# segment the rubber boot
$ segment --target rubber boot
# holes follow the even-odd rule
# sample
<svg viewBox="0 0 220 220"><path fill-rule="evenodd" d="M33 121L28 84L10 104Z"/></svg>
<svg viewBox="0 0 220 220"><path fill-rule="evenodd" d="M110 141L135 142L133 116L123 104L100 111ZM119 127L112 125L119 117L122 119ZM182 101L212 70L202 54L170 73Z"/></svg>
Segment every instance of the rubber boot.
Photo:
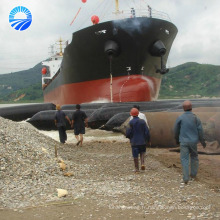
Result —
<svg viewBox="0 0 220 220"><path fill-rule="evenodd" d="M134 158L135 172L139 172L139 163L138 158Z"/></svg>
<svg viewBox="0 0 220 220"><path fill-rule="evenodd" d="M141 165L141 170L145 170L145 163L144 165L145 159L145 153L141 153L140 155Z"/></svg>

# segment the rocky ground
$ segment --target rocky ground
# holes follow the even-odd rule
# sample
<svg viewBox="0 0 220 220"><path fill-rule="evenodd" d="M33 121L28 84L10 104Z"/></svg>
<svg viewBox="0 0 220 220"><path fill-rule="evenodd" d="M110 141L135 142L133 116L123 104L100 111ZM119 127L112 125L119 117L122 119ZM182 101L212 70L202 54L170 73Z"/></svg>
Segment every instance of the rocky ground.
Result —
<svg viewBox="0 0 220 220"><path fill-rule="evenodd" d="M136 175L133 171L133 162L130 147L127 139L120 134L97 130L87 130L83 147L77 147L72 132L68 132L68 143L64 145L57 142L57 132L41 133L27 123L17 123L0 118L0 220L31 219L138 219L220 219L220 174L219 170L220 155L199 155L200 161L199 175L197 181L192 181L186 186L181 183L181 166L179 160L179 154L168 149L149 149L146 158L146 170ZM67 196L59 198L57 194L57 188L68 190ZM55 148L57 148L57 159L55 155ZM45 136L44 134L50 135L51 137Z"/></svg>

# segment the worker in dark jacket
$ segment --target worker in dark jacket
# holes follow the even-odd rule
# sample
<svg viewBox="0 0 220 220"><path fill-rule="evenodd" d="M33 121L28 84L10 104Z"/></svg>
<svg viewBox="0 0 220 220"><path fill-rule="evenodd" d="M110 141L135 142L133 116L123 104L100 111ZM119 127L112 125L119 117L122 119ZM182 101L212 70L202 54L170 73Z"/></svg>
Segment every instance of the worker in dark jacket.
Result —
<svg viewBox="0 0 220 220"><path fill-rule="evenodd" d="M190 158L191 166L191 170L190 174L193 179L196 177L198 171L199 159L198 161L197 142L198 144L199 140L205 149L206 145L203 135L203 130L202 125L200 120L196 115L192 113L192 105L190 101L184 101L183 104L183 108L185 112L180 116L177 119L175 123L174 130L176 142L178 144L180 144L180 155L182 167L183 177L183 181L186 185L187 184L189 180L189 156Z"/></svg>
<svg viewBox="0 0 220 220"><path fill-rule="evenodd" d="M132 108L130 112L130 115L134 117L133 118L129 123L129 126L126 131L126 137L130 139L130 141L132 149L132 154L134 159L135 171L135 172L139 172L139 165L138 156L140 153L141 166L141 170L145 170L145 166L144 161L146 150L146 146L150 141L150 135L149 130L144 120L139 118L138 116L139 112L138 109L134 108Z"/></svg>
<svg viewBox="0 0 220 220"><path fill-rule="evenodd" d="M88 118L85 112L81 110L80 111L81 107L78 103L76 106L76 111L73 113L72 118L72 127L74 127L74 133L77 140L77 147L80 144L81 147L83 143L83 134L85 134L85 126L88 127Z"/></svg>
<svg viewBox="0 0 220 220"><path fill-rule="evenodd" d="M69 118L64 112L64 111L61 110L60 105L56 105L57 112L56 113L54 123L55 121L55 126L57 126L59 133L60 142L64 144L67 139L66 128L66 123L65 119L69 121L69 122L71 126L71 122Z"/></svg>

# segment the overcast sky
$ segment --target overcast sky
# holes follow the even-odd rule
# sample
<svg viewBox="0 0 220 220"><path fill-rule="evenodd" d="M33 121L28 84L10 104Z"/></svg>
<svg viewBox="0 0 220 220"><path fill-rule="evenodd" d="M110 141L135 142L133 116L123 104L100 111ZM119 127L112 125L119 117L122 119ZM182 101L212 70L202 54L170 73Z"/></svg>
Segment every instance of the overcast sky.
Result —
<svg viewBox="0 0 220 220"><path fill-rule="evenodd" d="M95 14L99 16L101 21L103 16L112 12L111 8L114 4L114 0L88 0L85 4L80 0L0 0L0 17L0 74L9 73L31 68L48 57L49 46L55 43L60 37L65 40L70 40L73 32L79 28L91 24L90 17ZM119 5L121 10L129 9L133 6L147 7L148 3L154 10L166 12L169 16L171 20L178 28L178 33L170 52L168 66L171 67L191 61L200 63L220 65L220 1L216 0L120 0ZM23 31L17 31L12 28L9 23L9 13L15 6L23 6L29 9L32 14L32 22L29 28ZM72 25L70 24L81 6L81 11Z"/></svg>

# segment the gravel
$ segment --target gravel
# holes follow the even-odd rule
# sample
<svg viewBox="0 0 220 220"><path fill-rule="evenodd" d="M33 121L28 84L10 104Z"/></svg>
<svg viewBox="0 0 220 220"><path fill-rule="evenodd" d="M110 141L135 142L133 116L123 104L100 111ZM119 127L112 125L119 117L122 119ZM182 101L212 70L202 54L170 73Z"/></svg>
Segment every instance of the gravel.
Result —
<svg viewBox="0 0 220 220"><path fill-rule="evenodd" d="M6 119L0 118L0 175L1 179L0 186L0 193L1 195L0 206L3 207L13 208L18 207L23 207L39 203L38 199L42 197L42 201L47 201L53 199L53 196L48 196L49 191L48 186L50 186L52 181L60 177L60 170L57 164L57 162L54 156L54 149L49 146L58 144L53 140L45 136L40 134L37 130L22 123L17 123Z"/></svg>
<svg viewBox="0 0 220 220"><path fill-rule="evenodd" d="M139 174L134 174L133 170L133 162L129 145L128 140L119 135L116 139L106 137L104 140L94 140L85 142L84 147L76 147L73 142L63 145L51 138L39 132L31 126L25 123L17 123L0 117L0 209L13 209L16 211L23 208L65 202L70 204L77 200L81 201L86 200L93 201L97 210L104 207L110 210L118 210L127 211L132 210L135 215L145 217L155 215L159 216L164 219L173 219L177 218L184 219L220 219L220 193L209 188L206 184L192 180L188 185L181 184L181 174L177 172L175 167L168 168L164 166L149 153L146 158L147 169ZM57 194L57 189L64 189L68 191L67 196L59 198ZM58 158L55 158L54 150L56 146L58 150ZM65 163L66 169L62 170L59 163ZM148 152L152 151L148 148Z"/></svg>

